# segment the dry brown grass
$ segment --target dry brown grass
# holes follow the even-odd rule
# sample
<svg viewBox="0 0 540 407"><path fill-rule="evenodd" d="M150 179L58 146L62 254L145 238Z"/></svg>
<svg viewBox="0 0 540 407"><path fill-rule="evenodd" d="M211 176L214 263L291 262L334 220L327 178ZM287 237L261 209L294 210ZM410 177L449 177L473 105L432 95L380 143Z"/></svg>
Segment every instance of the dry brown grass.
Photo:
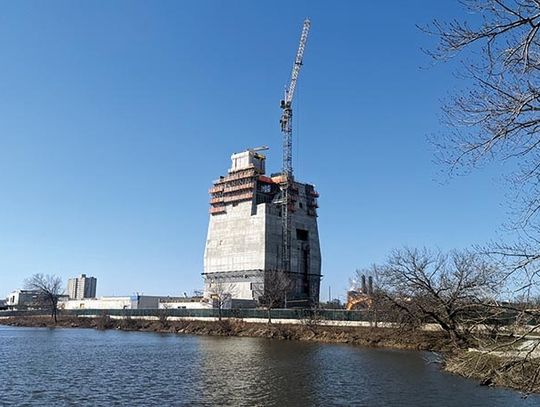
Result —
<svg viewBox="0 0 540 407"><path fill-rule="evenodd" d="M540 393L540 383L538 380L538 375L540 371L540 359L527 359L512 357L504 357L496 356L492 354L474 351L463 351L451 355L446 358L445 365L445 370L469 378L479 380L481 384L507 387L519 390L528 393Z"/></svg>

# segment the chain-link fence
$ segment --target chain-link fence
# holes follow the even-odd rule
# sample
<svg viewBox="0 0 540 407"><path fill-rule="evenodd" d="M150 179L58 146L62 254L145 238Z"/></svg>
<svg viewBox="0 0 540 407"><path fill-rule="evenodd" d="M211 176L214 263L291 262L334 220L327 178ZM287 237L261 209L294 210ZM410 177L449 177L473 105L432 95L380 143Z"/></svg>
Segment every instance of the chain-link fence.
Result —
<svg viewBox="0 0 540 407"><path fill-rule="evenodd" d="M397 322L389 315L385 315L369 309L361 310L308 309L273 309L269 311L265 309L221 309L221 318L256 319L288 320L322 321L362 321L376 324L380 322ZM77 310L59 310L58 316L86 317L107 315L114 317L136 318L141 317L154 317L160 319L166 317L189 318L220 318L220 309L92 309L79 309ZM50 310L9 310L0 312L0 317L49 316ZM515 323L517 317L516 313L505 312L504 314L491 318L487 314L485 324L505 326ZM520 324L533 325L540 323L538 318L530 317L526 321L520 320ZM434 322L426 319L425 323Z"/></svg>
<svg viewBox="0 0 540 407"><path fill-rule="evenodd" d="M224 318L232 318L245 319L249 318L264 319L268 319L269 315L273 319L284 319L299 320L310 319L337 321L372 321L373 317L369 311L324 310L322 309L273 309L269 311L264 309L221 309L221 316ZM110 309L106 310L100 309L81 309L77 310L59 310L59 316L99 316L106 315L120 317L152 317L161 318L165 316L184 318L218 318L220 313L220 309ZM51 314L46 310L9 310L7 311L0 311L0 317L35 316L43 316Z"/></svg>

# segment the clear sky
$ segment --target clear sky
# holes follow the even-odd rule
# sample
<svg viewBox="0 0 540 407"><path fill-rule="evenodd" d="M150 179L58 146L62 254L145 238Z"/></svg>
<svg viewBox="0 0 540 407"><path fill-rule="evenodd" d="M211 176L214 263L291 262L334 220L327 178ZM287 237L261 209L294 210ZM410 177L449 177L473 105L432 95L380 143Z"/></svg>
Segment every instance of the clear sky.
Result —
<svg viewBox="0 0 540 407"><path fill-rule="evenodd" d="M127 295L137 292L160 295L176 295L202 287L203 254L208 222L208 190L213 180L226 173L232 152L268 144L268 172L280 171L279 100L290 73L304 17L313 19L295 104L294 166L297 179L315 184L320 193L319 227L323 261L322 299L326 299L329 284L334 295L343 297L354 269L382 261L392 248L404 245L438 247L442 249L461 248L495 239L506 217L505 192L495 167L447 181L433 161L433 150L426 138L445 130L440 123L440 103L453 89L465 85L453 77L451 65L433 64L420 48L433 45L433 40L414 27L434 19L467 18L457 1L265 1L9 1L0 2L0 297L21 286L25 278L37 272L56 274L65 279L83 272L98 277L98 295Z"/></svg>

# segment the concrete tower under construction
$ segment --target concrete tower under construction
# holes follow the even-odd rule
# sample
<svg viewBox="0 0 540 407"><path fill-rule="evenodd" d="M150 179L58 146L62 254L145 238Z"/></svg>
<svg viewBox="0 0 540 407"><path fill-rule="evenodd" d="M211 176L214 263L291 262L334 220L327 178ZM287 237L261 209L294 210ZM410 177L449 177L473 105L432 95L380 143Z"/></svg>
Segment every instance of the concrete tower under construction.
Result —
<svg viewBox="0 0 540 407"><path fill-rule="evenodd" d="M280 272L287 275L290 282L287 286L285 297L287 306L303 306L317 304L319 297L321 270L321 259L317 220L317 193L313 185L294 181L290 178L284 183L283 174L265 175L265 156L256 148L231 155L232 163L227 175L219 177L210 190L210 217L204 259L205 297L215 295L216 287L231 298L232 306L249 306L257 303L271 287L273 273ZM289 225L289 255L287 271L283 269L283 229L282 214L284 209L283 200L283 184L287 189L287 213Z"/></svg>

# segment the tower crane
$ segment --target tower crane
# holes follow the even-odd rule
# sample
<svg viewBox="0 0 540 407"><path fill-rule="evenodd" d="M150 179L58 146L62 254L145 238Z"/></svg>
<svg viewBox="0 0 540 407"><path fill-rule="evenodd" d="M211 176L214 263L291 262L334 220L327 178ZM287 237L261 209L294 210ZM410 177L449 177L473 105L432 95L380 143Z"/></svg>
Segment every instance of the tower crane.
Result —
<svg viewBox="0 0 540 407"><path fill-rule="evenodd" d="M282 111L280 122L283 139L283 147L282 178L280 185L282 193L281 206L282 204L282 232L283 236L282 253L282 266L284 271L291 272L290 262L291 252L291 234L289 206L290 200L290 186L294 182L292 160L292 103L300 70L303 64L303 56L311 24L310 20L307 17L304 21L299 44L291 74L291 78L288 87L286 87L284 97L280 103Z"/></svg>

